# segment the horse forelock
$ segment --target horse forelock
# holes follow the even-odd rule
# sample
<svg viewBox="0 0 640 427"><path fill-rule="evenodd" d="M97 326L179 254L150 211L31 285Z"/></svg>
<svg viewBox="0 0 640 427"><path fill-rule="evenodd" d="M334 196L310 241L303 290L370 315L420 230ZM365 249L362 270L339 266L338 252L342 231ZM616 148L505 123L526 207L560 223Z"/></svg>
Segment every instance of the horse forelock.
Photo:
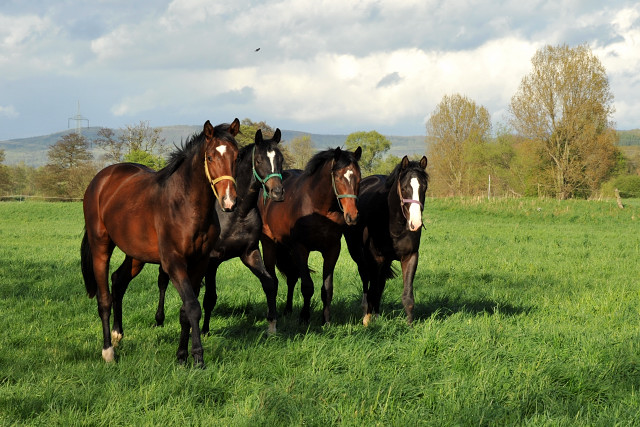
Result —
<svg viewBox="0 0 640 427"><path fill-rule="evenodd" d="M309 176L315 173L325 164L335 158L335 153L336 149L329 149L317 153L310 159L305 168L303 174ZM353 153L345 150L341 150L340 155L333 165L334 169L340 169L348 166L351 164L358 165L357 161Z"/></svg>
<svg viewBox="0 0 640 427"><path fill-rule="evenodd" d="M416 161L409 161L409 163L404 170L404 175L411 171L415 171L419 176L422 176L428 186L429 179L429 174L420 166L420 162ZM395 167L391 173L387 176L385 184L387 188L389 188L396 183L400 176L403 172L400 161Z"/></svg>

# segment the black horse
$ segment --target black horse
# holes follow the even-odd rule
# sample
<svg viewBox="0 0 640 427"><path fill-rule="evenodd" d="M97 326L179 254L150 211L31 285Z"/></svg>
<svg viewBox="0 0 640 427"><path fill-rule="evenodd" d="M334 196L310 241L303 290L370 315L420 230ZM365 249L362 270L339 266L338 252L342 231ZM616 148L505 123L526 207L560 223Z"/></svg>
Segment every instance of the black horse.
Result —
<svg viewBox="0 0 640 427"><path fill-rule="evenodd" d="M203 335L209 332L211 313L217 302L216 281L217 269L222 262L238 257L260 281L267 299L269 332L273 334L276 330L276 299L277 289L273 279L266 269L259 248L259 241L262 229L262 221L256 205L260 194L275 201L282 201L284 197L282 182L282 170L283 156L278 147L281 137L281 131L277 128L272 139L265 140L260 129L255 133L255 143L245 146L239 151L236 165L237 197L235 210L231 212L224 212L216 205L221 231L218 241L214 245L205 276L205 292L203 301L204 317L201 331ZM161 326L165 320L164 308L165 294L169 280L168 276L160 267L158 280L159 294L159 302L156 314L156 325Z"/></svg>
<svg viewBox="0 0 640 427"><path fill-rule="evenodd" d="M410 161L406 155L389 176L375 175L361 179L358 206L361 220L354 226L346 228L344 232L350 255L356 263L363 285L363 305L364 313L363 324L367 326L373 313L380 314L380 303L386 280L393 277L392 260L400 260L404 287L402 299L408 323L412 323L414 306L413 281L417 267L422 223L422 214L428 182L428 176L426 172L427 158L423 156L420 161Z"/></svg>

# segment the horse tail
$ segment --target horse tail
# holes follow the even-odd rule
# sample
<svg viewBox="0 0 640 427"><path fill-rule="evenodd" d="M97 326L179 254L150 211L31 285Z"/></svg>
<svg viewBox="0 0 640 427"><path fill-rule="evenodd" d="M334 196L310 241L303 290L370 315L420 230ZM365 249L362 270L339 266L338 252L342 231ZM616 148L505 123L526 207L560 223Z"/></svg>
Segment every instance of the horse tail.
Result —
<svg viewBox="0 0 640 427"><path fill-rule="evenodd" d="M81 269L87 293L90 299L96 295L97 289L97 280L96 282L93 266L93 258L87 235L86 229L85 229L81 245Z"/></svg>
<svg viewBox="0 0 640 427"><path fill-rule="evenodd" d="M381 276L386 280L392 279L398 276L399 272L398 268L394 265L389 265L389 267L385 269L384 267L381 272Z"/></svg>

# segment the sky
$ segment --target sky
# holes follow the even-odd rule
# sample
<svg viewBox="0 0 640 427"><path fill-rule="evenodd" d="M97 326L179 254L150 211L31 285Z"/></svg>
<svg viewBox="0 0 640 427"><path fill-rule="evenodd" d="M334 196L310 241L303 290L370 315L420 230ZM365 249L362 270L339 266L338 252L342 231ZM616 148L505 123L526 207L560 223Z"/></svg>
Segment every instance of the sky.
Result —
<svg viewBox="0 0 640 427"><path fill-rule="evenodd" d="M78 108L90 126L121 128L148 120L149 126L192 125L229 122L236 118L264 121L276 128L323 134L339 134L375 130L386 135L425 135L425 123L445 95L460 94L489 109L495 129L508 121L508 106L523 77L532 71L531 59L537 50L547 45L588 45L606 69L614 100L616 129L640 129L640 2L611 0L518 0L496 1L472 0L185 0L163 1L102 0L2 0L0 7L0 140L43 135L75 127Z"/></svg>

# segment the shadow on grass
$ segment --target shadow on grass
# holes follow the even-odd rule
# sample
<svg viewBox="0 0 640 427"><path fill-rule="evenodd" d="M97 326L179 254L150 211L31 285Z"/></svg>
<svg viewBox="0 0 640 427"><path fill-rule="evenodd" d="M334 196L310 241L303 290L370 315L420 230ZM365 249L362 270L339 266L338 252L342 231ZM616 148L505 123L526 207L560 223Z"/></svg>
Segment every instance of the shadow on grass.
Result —
<svg viewBox="0 0 640 427"><path fill-rule="evenodd" d="M533 285L527 281L512 281L508 276L484 273L473 274L465 272L457 274L446 272L435 272L422 278L420 283L413 284L421 287L422 300L416 300L414 308L414 321L417 322L432 318L442 320L459 313L471 315L491 315L514 316L531 313L535 306L512 302L503 299L486 296L498 283L500 288L519 289L526 289ZM237 338L266 332L266 302L236 305L220 302L216 306L212 314L212 334ZM322 305L319 288L315 290L311 304L311 320L307 323L299 323L301 304L300 298L294 299L293 313L283 315L284 301L278 301L278 335L285 337L311 333L322 333L324 329L322 323ZM360 325L362 320L361 294L340 295L331 302L331 325ZM398 283L392 289L386 289L381 307L382 317L405 317L400 295L392 295L398 292ZM215 317L226 319L227 326L213 326ZM476 289L470 292L468 288Z"/></svg>

